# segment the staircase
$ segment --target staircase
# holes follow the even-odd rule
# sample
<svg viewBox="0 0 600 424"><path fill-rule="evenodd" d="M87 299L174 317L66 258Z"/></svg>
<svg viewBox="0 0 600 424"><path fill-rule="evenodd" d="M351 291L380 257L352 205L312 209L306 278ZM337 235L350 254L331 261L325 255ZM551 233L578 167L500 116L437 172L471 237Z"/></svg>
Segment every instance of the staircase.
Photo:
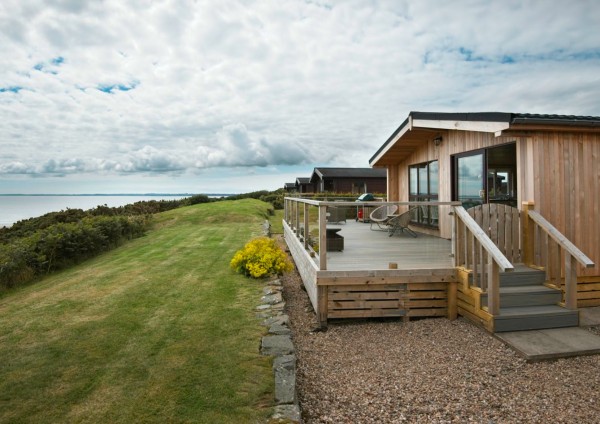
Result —
<svg viewBox="0 0 600 424"><path fill-rule="evenodd" d="M561 301L561 291L545 286L545 272L529 268L522 264L515 264L515 271L500 274L500 315L494 317L494 326L495 332L501 332L569 327L579 326L579 314L577 310L568 310L558 305ZM482 306L487 306L487 294L482 294L481 299Z"/></svg>

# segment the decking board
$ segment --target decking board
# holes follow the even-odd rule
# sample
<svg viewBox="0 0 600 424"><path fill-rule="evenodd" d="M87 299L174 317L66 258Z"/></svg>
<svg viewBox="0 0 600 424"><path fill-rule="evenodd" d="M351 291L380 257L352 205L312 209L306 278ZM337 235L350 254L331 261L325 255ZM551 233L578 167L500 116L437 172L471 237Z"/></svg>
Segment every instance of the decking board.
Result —
<svg viewBox="0 0 600 424"><path fill-rule="evenodd" d="M399 269L422 269L452 268L451 241L444 239L419 233L416 239L407 234L396 235L389 237L387 232L378 230L370 231L370 224L359 222L349 221L345 224L339 225L328 225L328 227L342 228L338 234L344 237L344 250L340 252L327 252L327 269L333 271L356 270L379 270L388 269L390 263L396 263Z"/></svg>

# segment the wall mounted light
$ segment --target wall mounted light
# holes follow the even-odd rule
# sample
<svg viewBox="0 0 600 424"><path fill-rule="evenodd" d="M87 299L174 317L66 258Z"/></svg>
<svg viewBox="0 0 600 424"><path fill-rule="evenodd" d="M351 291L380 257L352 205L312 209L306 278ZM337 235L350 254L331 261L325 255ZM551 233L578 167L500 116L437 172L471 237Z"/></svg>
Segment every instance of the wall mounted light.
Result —
<svg viewBox="0 0 600 424"><path fill-rule="evenodd" d="M433 139L433 142L436 147L439 147L441 144L443 140L442 136L437 136L437 137Z"/></svg>

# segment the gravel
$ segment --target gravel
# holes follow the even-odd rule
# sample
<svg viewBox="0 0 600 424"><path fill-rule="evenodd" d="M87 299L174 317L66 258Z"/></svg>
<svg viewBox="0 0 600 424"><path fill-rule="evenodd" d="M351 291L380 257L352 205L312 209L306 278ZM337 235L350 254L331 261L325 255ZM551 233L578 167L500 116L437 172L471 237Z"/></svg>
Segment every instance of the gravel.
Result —
<svg viewBox="0 0 600 424"><path fill-rule="evenodd" d="M317 322L306 292L302 289L300 277L295 273L289 273L283 278L284 294L298 360L297 387L303 419L305 423L546 423L598 423L600 419L600 355L529 364L496 338L462 318L452 321L442 318L414 320L407 323L395 319L341 320L330 322L327 331L316 331ZM600 334L599 327L589 330Z"/></svg>

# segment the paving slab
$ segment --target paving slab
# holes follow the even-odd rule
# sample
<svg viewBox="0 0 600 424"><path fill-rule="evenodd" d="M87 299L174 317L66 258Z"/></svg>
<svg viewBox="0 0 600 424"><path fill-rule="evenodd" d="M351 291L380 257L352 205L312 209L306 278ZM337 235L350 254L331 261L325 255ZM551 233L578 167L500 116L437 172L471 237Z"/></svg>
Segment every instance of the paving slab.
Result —
<svg viewBox="0 0 600 424"><path fill-rule="evenodd" d="M586 308L579 308L579 322L580 326L596 326L600 325L600 307L590 307Z"/></svg>
<svg viewBox="0 0 600 424"><path fill-rule="evenodd" d="M528 362L532 362L577 356L596 354L600 354L600 337L584 329L577 327L564 328L537 330L519 331L500 333L496 333L495 336L507 344L524 357Z"/></svg>

